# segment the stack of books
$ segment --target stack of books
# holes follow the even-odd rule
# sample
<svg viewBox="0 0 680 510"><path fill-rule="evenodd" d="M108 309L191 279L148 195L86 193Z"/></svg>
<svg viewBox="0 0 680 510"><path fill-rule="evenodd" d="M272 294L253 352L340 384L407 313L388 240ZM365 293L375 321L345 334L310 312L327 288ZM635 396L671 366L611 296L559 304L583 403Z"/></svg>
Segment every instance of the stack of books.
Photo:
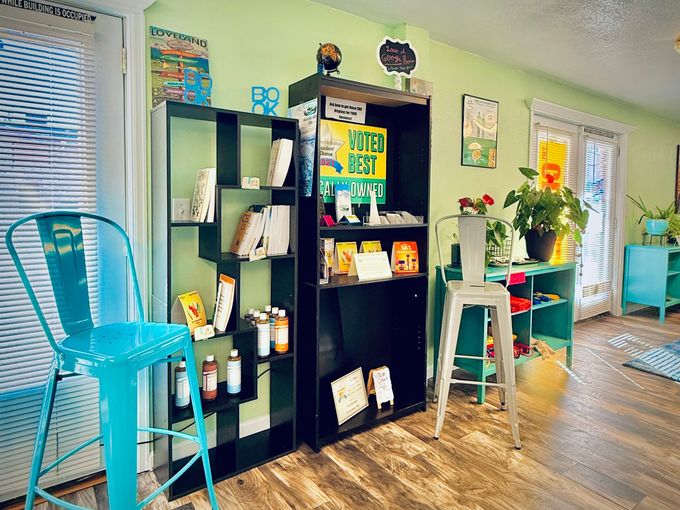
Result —
<svg viewBox="0 0 680 510"><path fill-rule="evenodd" d="M239 256L248 256L258 248L262 248L267 256L287 254L290 240L290 206L284 205L253 205L246 211L242 215L229 252Z"/></svg>

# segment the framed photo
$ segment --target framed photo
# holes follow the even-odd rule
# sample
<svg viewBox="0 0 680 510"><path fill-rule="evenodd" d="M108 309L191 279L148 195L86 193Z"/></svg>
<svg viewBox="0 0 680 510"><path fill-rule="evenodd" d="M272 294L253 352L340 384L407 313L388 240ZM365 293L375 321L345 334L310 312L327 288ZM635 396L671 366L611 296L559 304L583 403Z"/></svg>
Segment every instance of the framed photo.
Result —
<svg viewBox="0 0 680 510"><path fill-rule="evenodd" d="M497 168L497 137L498 115L498 102L465 94L462 103L462 130L461 165L485 168Z"/></svg>
<svg viewBox="0 0 680 510"><path fill-rule="evenodd" d="M676 212L680 214L680 145L677 146L676 163L676 185L675 194Z"/></svg>
<svg viewBox="0 0 680 510"><path fill-rule="evenodd" d="M362 369L360 367L332 382L331 386L335 407L338 423L339 426L369 406L365 383L364 382Z"/></svg>

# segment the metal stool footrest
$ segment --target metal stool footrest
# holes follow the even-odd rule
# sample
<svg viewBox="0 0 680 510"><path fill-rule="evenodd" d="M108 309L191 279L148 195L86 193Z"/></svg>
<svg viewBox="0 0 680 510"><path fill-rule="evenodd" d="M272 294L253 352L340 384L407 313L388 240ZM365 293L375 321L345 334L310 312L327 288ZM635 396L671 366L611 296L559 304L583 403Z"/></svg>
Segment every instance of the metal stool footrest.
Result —
<svg viewBox="0 0 680 510"><path fill-rule="evenodd" d="M193 465L196 461L200 459L203 452L202 448L199 448L198 452L171 478L149 495L143 500L137 504L137 509L139 510L148 504L173 483ZM74 455L88 446L102 439L102 433L89 439L65 454L40 471L38 479L47 473L62 462ZM58 498L50 494L36 485L35 492L45 500L69 510L92 510L68 502ZM150 427L138 427L137 430L143 432L168 435L191 441L200 444L199 438L185 433L166 429L161 429Z"/></svg>

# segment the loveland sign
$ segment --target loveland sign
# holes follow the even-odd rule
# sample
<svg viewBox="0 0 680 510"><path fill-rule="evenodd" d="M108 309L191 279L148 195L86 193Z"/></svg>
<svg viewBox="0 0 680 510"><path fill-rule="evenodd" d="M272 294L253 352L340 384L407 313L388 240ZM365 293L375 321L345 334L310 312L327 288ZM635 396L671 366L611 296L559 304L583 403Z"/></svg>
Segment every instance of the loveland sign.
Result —
<svg viewBox="0 0 680 510"><path fill-rule="evenodd" d="M334 202L335 185L339 183L349 183L352 204L370 204L370 191L374 190L378 204L384 204L386 199L387 129L328 120L320 120L319 156L320 160L320 191L324 202Z"/></svg>
<svg viewBox="0 0 680 510"><path fill-rule="evenodd" d="M417 68L417 56L416 51L409 40L401 40L394 38L390 38L386 36L382 39L377 48L377 56L379 63L385 74L410 77Z"/></svg>

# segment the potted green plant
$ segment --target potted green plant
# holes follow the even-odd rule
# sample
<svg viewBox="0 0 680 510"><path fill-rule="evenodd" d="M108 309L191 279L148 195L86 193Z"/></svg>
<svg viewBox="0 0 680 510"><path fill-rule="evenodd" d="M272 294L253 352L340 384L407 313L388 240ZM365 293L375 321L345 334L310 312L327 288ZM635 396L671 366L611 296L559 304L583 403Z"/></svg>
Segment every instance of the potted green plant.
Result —
<svg viewBox="0 0 680 510"><path fill-rule="evenodd" d="M642 214L638 220L639 225L643 219L646 219L645 226L646 232L651 235L663 235L669 230L669 221L675 213L675 204L673 200L667 207L662 209L658 206L654 209L656 210L648 209L644 202L640 196L636 199L628 194L627 196L642 212Z"/></svg>
<svg viewBox="0 0 680 510"><path fill-rule="evenodd" d="M516 189L509 192L504 203L504 208L517 204L515 217L512 222L514 227L519 233L519 237L526 239L527 254L532 258L543 261L548 261L552 256L556 240L571 235L577 244L582 244L582 234L585 230L589 216L588 209L593 210L591 206L585 201L581 201L569 187L562 186L555 192L549 185L540 190L534 183L538 172L530 168L520 167L519 171L529 180Z"/></svg>

